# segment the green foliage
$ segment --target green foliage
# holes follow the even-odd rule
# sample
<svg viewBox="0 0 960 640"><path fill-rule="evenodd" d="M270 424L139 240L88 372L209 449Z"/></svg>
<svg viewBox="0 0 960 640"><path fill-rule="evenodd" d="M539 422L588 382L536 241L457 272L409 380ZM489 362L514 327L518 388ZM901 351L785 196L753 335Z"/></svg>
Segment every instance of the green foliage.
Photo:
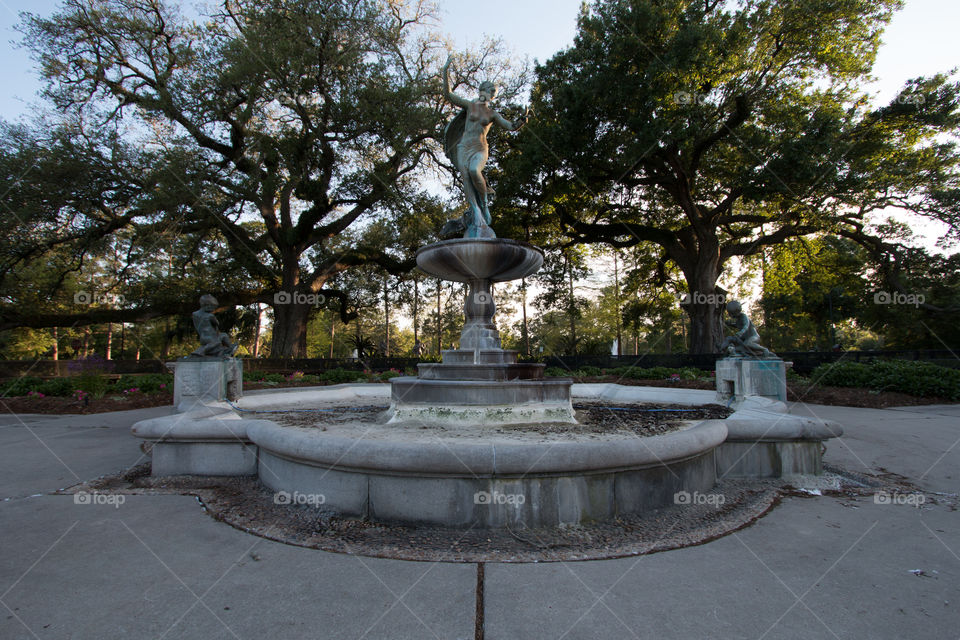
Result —
<svg viewBox="0 0 960 640"><path fill-rule="evenodd" d="M394 370L383 371L379 376L379 379L383 381L388 381L392 378L405 375L404 373Z"/></svg>
<svg viewBox="0 0 960 640"><path fill-rule="evenodd" d="M609 375L632 379L645 380L658 380L669 379L676 374L682 380L694 380L709 376L711 373L691 367L673 368L659 366L647 368L630 367L626 366L609 369L605 372Z"/></svg>
<svg viewBox="0 0 960 640"><path fill-rule="evenodd" d="M37 390L43 381L39 377L23 376L18 378L9 380L0 385L0 397L14 397L27 395L28 392Z"/></svg>
<svg viewBox="0 0 960 640"><path fill-rule="evenodd" d="M48 396L62 396L60 397L70 396L77 389L75 382L72 378L62 377L45 380L36 386L33 390Z"/></svg>
<svg viewBox="0 0 960 640"><path fill-rule="evenodd" d="M960 122L960 85L944 75L910 81L890 104L871 110L865 92L881 36L894 11L903 5L899 0L744 0L737 2L692 2L688 0L596 0L582 14L574 44L538 67L532 98L536 127L527 127L517 136L516 153L501 160L505 173L516 170L522 196L541 205L539 224L576 243L603 243L623 248L646 243L658 247L658 267L680 268L690 294L712 295L728 261L818 231L844 236L868 247L873 239L865 233L866 213L895 205L954 225L960 210L960 155L952 141ZM723 330L715 304L694 301L683 307L690 318L690 352L713 352ZM885 249L870 259L877 264L887 257Z"/></svg>
<svg viewBox="0 0 960 640"><path fill-rule="evenodd" d="M100 399L105 395L109 387L109 380L105 374L96 370L86 370L75 376L75 382L76 388L84 392L94 399Z"/></svg>
<svg viewBox="0 0 960 640"><path fill-rule="evenodd" d="M669 379L676 374L682 380L694 380L709 377L712 373L691 367L674 368L660 367L641 368L627 366L605 369L592 366L584 366L572 371L559 367L547 367L544 374L549 377L592 377L611 376L621 378L644 380L662 380Z"/></svg>
<svg viewBox="0 0 960 640"><path fill-rule="evenodd" d="M865 388L875 392L894 391L922 397L936 396L954 400L960 399L960 370L954 369L919 361L889 360L874 360L868 363L848 362L826 363L820 365L812 372L810 379L819 385L830 386Z"/></svg>
<svg viewBox="0 0 960 640"><path fill-rule="evenodd" d="M354 370L348 370L341 368L338 368L320 373L320 379L331 384L341 384L367 380L366 376L363 372Z"/></svg>
<svg viewBox="0 0 960 640"><path fill-rule="evenodd" d="M141 393L154 393L161 392L172 393L174 377L172 374L164 374L155 373L151 374L121 375L112 385L114 391L122 391L133 388L137 388Z"/></svg>
<svg viewBox="0 0 960 640"><path fill-rule="evenodd" d="M64 154L49 144L24 145L44 160L19 191L11 222L47 216L38 224L9 235L28 239L9 254L32 258L79 235L85 243L72 258L78 258L119 227L156 234L160 228L174 228L190 256L165 254L172 241L138 243L169 261L159 289L140 282L143 295L129 295L147 307L172 311L173 302L156 293L189 287L179 278L189 265L200 264L227 277L206 279L217 284L219 301L245 304L285 287L305 295L322 290L328 300L349 301L336 280L342 271L374 263L400 273L412 267L411 249L421 245L430 228L417 222L423 181L416 179L445 116L437 75L442 53L426 38L431 18L426 4L375 0L241 0L187 19L175 0L99 0L95 3L65 2L52 16L25 15L22 30L48 82L47 96L68 115L72 127L63 127ZM312 302L274 306L272 356L306 355L305 320L313 310ZM476 56L461 56L465 72L495 72L500 56L493 45ZM136 131L136 145L96 139L97 131ZM19 154L0 174L21 177L22 167L35 166L31 154ZM61 233L67 227L83 229L84 233ZM43 135L50 126L35 127Z"/></svg>
<svg viewBox="0 0 960 640"><path fill-rule="evenodd" d="M603 371L600 367L592 366L583 366L573 373L574 376L579 377L598 377L603 375Z"/></svg>

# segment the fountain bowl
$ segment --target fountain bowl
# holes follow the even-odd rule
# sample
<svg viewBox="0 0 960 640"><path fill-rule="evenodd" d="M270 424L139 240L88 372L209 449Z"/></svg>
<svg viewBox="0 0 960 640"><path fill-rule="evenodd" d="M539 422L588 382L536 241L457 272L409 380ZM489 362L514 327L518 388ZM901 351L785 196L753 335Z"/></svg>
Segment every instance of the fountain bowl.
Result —
<svg viewBox="0 0 960 640"><path fill-rule="evenodd" d="M502 238L463 238L444 241L423 247L416 254L417 264L420 269L429 274L444 280L466 283L480 281L501 282L519 279L535 273L542 266L544 258L542 250L526 243Z"/></svg>

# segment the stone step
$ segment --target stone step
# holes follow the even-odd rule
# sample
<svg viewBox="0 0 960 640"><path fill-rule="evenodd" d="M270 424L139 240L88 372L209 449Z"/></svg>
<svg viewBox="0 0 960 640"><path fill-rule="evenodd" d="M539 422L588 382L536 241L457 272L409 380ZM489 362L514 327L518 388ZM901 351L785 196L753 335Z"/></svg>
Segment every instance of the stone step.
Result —
<svg viewBox="0 0 960 640"><path fill-rule="evenodd" d="M544 378L545 365L528 363L516 364L478 364L422 363L418 365L419 378L434 380L488 380L492 381L523 380L538 380Z"/></svg>
<svg viewBox="0 0 960 640"><path fill-rule="evenodd" d="M391 380L392 401L397 404L426 404L438 406L458 405L506 405L530 403L559 403L569 407L572 380L561 378L538 380L487 381L481 380L435 380L412 377L396 377Z"/></svg>
<svg viewBox="0 0 960 640"><path fill-rule="evenodd" d="M447 350L443 351L442 358L444 364L513 364L517 362L518 356L518 352L513 350L493 349L486 349L476 350L462 349L460 350Z"/></svg>

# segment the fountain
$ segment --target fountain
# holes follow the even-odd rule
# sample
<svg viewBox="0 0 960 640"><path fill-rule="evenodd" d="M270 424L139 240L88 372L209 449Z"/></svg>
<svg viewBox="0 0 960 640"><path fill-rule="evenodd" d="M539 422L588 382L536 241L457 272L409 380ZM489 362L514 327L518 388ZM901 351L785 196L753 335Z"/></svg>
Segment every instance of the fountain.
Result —
<svg viewBox="0 0 960 640"><path fill-rule="evenodd" d="M496 310L491 284L522 278L535 273L543 263L543 252L532 246L511 240L483 238L465 238L444 241L420 249L417 255L418 266L425 272L445 280L470 284L464 307L465 320L458 349L443 351L442 363L423 363L418 366L419 376L392 378L392 404L390 421L469 422L480 424L504 424L543 421L574 422L570 393L571 379L544 379L544 364L517 363L517 351L503 350L493 318Z"/></svg>
<svg viewBox="0 0 960 640"><path fill-rule="evenodd" d="M730 398L737 411L726 419L690 420L663 434L580 432L571 398L616 404L657 403L698 406L715 400L711 392L599 384L572 385L571 379L545 378L543 364L518 362L516 351L503 350L494 320L496 308L491 285L530 276L542 266L543 251L526 243L497 238L490 226L490 191L481 172L487 159L486 132L494 122L511 131L525 124L526 115L511 123L489 107L496 88L483 82L476 102L451 92L444 67L444 95L463 110L446 129L445 151L460 172L468 212L444 227L464 235L422 247L416 255L419 268L441 279L470 285L464 305L465 321L458 348L444 351L441 363L420 363L417 377L396 377L388 386L367 384L230 394L225 374L214 377L216 389L205 389L175 415L135 423L133 433L152 443L152 475L257 475L261 483L281 495L313 496L313 503L344 517L455 528L547 527L641 515L711 491L720 477L773 477L820 473L821 441L843 433L835 424L786 414L786 405L776 398L740 395ZM293 412L332 411L346 419L330 424L288 424L281 418ZM391 405L379 420L348 420L350 409L387 402ZM210 343L223 340L211 331Z"/></svg>

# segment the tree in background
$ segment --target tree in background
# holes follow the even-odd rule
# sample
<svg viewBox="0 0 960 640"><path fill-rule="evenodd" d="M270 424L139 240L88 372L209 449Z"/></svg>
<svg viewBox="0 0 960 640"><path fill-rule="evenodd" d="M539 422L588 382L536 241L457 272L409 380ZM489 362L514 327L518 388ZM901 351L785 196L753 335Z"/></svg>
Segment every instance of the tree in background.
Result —
<svg viewBox="0 0 960 640"><path fill-rule="evenodd" d="M578 324L587 304L585 298L577 295L577 282L585 277L589 271L587 264L587 252L581 247L568 247L555 251L547 251L542 268L530 278L540 285L541 291L533 302L542 315L551 310L561 311L564 316L566 327L562 340L563 344L557 347L555 353L573 355L578 354L584 335Z"/></svg>
<svg viewBox="0 0 960 640"><path fill-rule="evenodd" d="M28 43L40 57L49 85L47 94L61 110L77 113L86 130L123 121L135 122L143 142L169 170L164 181L184 183L158 213L166 220L179 208L175 226L185 231L217 229L231 249L231 264L258 283L243 296L221 296L226 303L274 302L273 293L286 294L294 303L274 305L273 356L304 356L307 322L313 306L296 301L314 293L336 298L344 292L325 287L339 272L367 263L399 271L409 264L375 243L363 243L363 222L390 215L393 205L419 188L412 178L424 160L441 119L433 46L423 38L424 6L408 7L384 0L235 0L201 24L190 24L168 1L66 0L62 10L49 19L29 15L25 28ZM111 221L98 223L94 232L102 235L138 220L139 211L128 207ZM343 240L347 229L356 229L349 243ZM255 229L242 224L248 218L258 221Z"/></svg>
<svg viewBox="0 0 960 640"><path fill-rule="evenodd" d="M762 286L757 323L765 344L775 351L804 350L829 350L838 342L848 349L852 344L844 345L838 327L845 325L847 335L855 325L863 325L863 311L871 285L866 276L868 264L866 253L857 243L835 236L824 236L819 238L791 240L769 249L758 258L762 263Z"/></svg>
<svg viewBox="0 0 960 640"><path fill-rule="evenodd" d="M958 155L950 138L960 122L957 84L942 76L911 81L888 106L871 110L863 93L883 30L900 0L803 0L723 2L678 0L597 0L582 12L574 45L537 68L532 102L537 117L515 137L518 152L502 159L505 172L528 172L515 180L519 185L536 186L537 212L574 242L630 247L645 243L658 246L661 261L677 265L694 300L683 308L690 320L690 351L715 352L722 334L722 305L709 303L727 262L790 239L825 230L868 243L871 214L893 205L958 226Z"/></svg>

